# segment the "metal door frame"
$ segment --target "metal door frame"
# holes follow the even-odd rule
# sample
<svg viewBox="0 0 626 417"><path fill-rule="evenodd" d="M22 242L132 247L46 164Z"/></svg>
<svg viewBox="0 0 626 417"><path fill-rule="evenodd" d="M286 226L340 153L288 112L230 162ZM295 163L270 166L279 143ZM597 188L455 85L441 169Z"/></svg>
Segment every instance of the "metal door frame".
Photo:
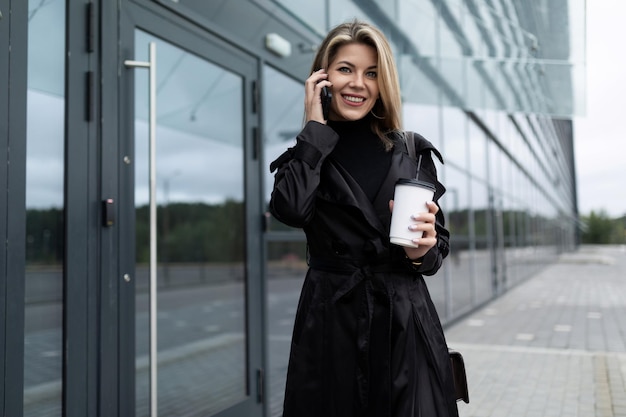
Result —
<svg viewBox="0 0 626 417"><path fill-rule="evenodd" d="M113 121L102 125L102 179L103 199L110 198L115 201L116 225L110 228L111 236L102 238L102 272L108 287L101 286L103 300L102 349L100 386L101 390L100 415L134 416L135 410L135 351L134 334L135 306L132 276L135 267L134 244L134 181L132 165L134 150L133 136L134 110L134 69L125 68L124 61L135 59L134 44L134 32L136 28L146 31L240 75L244 81L245 220L246 224L246 316L248 373L247 378L248 399L217 416L262 416L264 395L262 390L265 353L263 335L262 236L261 180L257 174L260 168L260 158L258 150L259 113L255 98L257 85L260 75L260 63L256 58L225 42L215 35L194 25L157 4L140 5L131 1L123 1L121 10L116 10L116 5L102 2L102 32L103 56L117 56L117 62L103 62L103 85L111 85L111 74L117 74L117 91L102 91L103 120Z"/></svg>
<svg viewBox="0 0 626 417"><path fill-rule="evenodd" d="M96 402L95 382L88 376L96 374L95 355L96 330L92 330L96 302L93 284L97 279L96 270L97 245L91 244L99 235L98 225L92 221L98 216L98 210L90 199L98 196L95 157L97 150L95 124L86 110L95 110L84 98L88 96L89 82L97 62L85 35L91 13L87 13L89 0L66 3L65 44L65 171L65 252L63 280L64 294L63 317L63 412L66 417L94 415L89 407ZM24 373L25 245L26 137L27 101L28 1L0 0L0 41L5 58L0 66L0 74L8 92L0 105L0 125L7 135L0 135L0 165L6 166L7 189L0 185L0 240L9 244L3 246L0 263L5 266L0 274L0 309L3 313L3 323L0 327L0 367L5 383L0 392L0 412L7 415L23 416Z"/></svg>
<svg viewBox="0 0 626 417"><path fill-rule="evenodd" d="M0 92L0 173L0 177L4 179L0 185L0 266L0 315L0 372L3 384L0 390L0 415L21 415L23 404L24 313L24 280L18 278L24 275L25 265L25 204L26 138L27 48L28 27L25 23L28 17L28 3L24 1L0 0Z"/></svg>

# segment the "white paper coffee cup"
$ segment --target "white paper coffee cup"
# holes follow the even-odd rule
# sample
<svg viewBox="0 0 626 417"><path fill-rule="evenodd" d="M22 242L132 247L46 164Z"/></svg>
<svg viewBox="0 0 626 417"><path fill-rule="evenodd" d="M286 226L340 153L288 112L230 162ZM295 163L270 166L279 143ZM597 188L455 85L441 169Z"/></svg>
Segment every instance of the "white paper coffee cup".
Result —
<svg viewBox="0 0 626 417"><path fill-rule="evenodd" d="M411 241L422 236L422 231L410 231L409 226L420 223L420 221L412 220L411 216L420 212L428 212L428 208L425 202L432 201L436 187L430 183L414 179L399 179L395 185L394 200L390 230L390 242L398 245L415 248L419 246L415 244Z"/></svg>

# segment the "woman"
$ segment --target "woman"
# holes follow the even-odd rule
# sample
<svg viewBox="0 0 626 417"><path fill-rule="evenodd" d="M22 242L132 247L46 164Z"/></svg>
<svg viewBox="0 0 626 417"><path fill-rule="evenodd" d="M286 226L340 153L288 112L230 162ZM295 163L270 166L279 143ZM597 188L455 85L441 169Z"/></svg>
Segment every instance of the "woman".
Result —
<svg viewBox="0 0 626 417"><path fill-rule="evenodd" d="M305 229L309 253L309 269L303 285L294 327L284 403L284 417L353 417L360 416L429 417L458 416L449 359L442 327L422 276L435 274L448 252L448 235L437 201L445 190L437 180L431 152L441 158L435 148L418 134L407 138L415 141L416 151L422 158L420 177L437 185L434 201L427 203L428 213L416 211L414 218L423 222L409 228L424 235L413 240L417 247L403 247L390 244L389 232L395 182L400 178L414 178L417 166L415 159L408 155L400 120L401 104L397 73L390 46L381 31L370 25L359 21L340 25L331 31L321 45L313 63L313 73L305 82L305 126L297 138L297 143L271 164L271 171L277 170L270 205L271 214L286 224ZM328 121L324 120L320 94L324 86L332 92Z"/></svg>

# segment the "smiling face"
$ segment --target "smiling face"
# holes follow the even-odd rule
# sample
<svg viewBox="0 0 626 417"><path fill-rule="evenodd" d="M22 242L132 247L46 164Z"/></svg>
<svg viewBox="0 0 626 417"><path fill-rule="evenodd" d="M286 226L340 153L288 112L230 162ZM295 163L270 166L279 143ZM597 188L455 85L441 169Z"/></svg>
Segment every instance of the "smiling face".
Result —
<svg viewBox="0 0 626 417"><path fill-rule="evenodd" d="M353 121L361 119L367 115L374 106L379 95L377 60L377 53L374 47L361 43L349 43L339 47L335 57L328 67L328 79L333 83L331 91L333 95L329 118L336 121Z"/></svg>

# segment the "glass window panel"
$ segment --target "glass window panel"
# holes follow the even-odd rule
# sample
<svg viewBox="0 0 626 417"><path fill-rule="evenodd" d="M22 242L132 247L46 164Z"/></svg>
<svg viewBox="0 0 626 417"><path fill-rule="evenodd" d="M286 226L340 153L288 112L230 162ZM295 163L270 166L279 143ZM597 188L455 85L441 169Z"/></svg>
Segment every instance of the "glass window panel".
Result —
<svg viewBox="0 0 626 417"><path fill-rule="evenodd" d="M364 12L350 0L335 0L329 3L330 11L329 15L330 17L330 27L333 27L339 24L356 19L367 21L370 21L366 13ZM384 27L379 27L380 29L384 31Z"/></svg>
<svg viewBox="0 0 626 417"><path fill-rule="evenodd" d="M65 2L58 0L43 2L30 0L29 6L28 49L27 141L26 170L26 245L24 371L24 416L62 416L63 338L64 206L64 152L65 86L64 82L65 64Z"/></svg>
<svg viewBox="0 0 626 417"><path fill-rule="evenodd" d="M488 33L489 39L485 40L483 35L482 40L485 45L487 55L491 57L502 56L503 54L503 48L500 41L501 36L495 24L496 22L500 21L501 17L496 15L492 5L498 2L490 2L488 5L483 2L475 2L476 6L476 12L475 23Z"/></svg>
<svg viewBox="0 0 626 417"><path fill-rule="evenodd" d="M484 182L473 179L471 180L470 194L471 206L475 215L474 222L474 230L475 236L483 238L488 236L489 227L486 215L489 209L489 204L487 188L486 184Z"/></svg>
<svg viewBox="0 0 626 417"><path fill-rule="evenodd" d="M498 137L503 145L508 150L511 144L512 140L511 138L512 134L512 130L515 129L506 112L500 112L498 116L500 121L499 124L501 128L500 133Z"/></svg>
<svg viewBox="0 0 626 417"><path fill-rule="evenodd" d="M588 97L587 74L588 74L586 62L576 64L572 69L572 81L573 85L571 88L573 96L573 104L574 116L585 116L587 113L587 101Z"/></svg>
<svg viewBox="0 0 626 417"><path fill-rule="evenodd" d="M511 144L509 148L510 153L515 160L518 161L520 160L520 155L524 148L525 144L520 133L516 127L513 127L511 131ZM519 127L519 122L518 125Z"/></svg>
<svg viewBox="0 0 626 417"><path fill-rule="evenodd" d="M487 180L487 159L486 155L487 149L487 140L484 131L474 124L473 121L470 121L468 130L469 134L469 149L470 167L472 175L482 180Z"/></svg>
<svg viewBox="0 0 626 417"><path fill-rule="evenodd" d="M282 413L287 366L290 352L292 332L300 293L307 268L306 257L306 243L302 241L277 241L268 243L266 269L267 275L267 305L268 317L269 369L268 376L270 417L280 417Z"/></svg>
<svg viewBox="0 0 626 417"><path fill-rule="evenodd" d="M456 169L449 166L445 166L444 175L442 176L443 182L446 188L446 192L440 201L440 205L446 217L446 226L452 235L457 236L465 235L469 236L470 232L467 214L470 206L467 175Z"/></svg>
<svg viewBox="0 0 626 417"><path fill-rule="evenodd" d="M497 282L496 289L492 284L492 290L499 291L506 288L506 261L505 242L503 218L503 196L499 191L493 188L489 188L491 201L492 231L492 262L494 263L492 273L492 278Z"/></svg>
<svg viewBox="0 0 626 417"><path fill-rule="evenodd" d="M466 89L466 93L467 107L475 109L482 109L485 107L486 87L483 76L482 76L480 71L484 71L484 61L471 60L467 62Z"/></svg>
<svg viewBox="0 0 626 417"><path fill-rule="evenodd" d="M446 303L447 299L446 288L446 265L448 262L448 258L446 258L441 269L437 273L435 276L430 277L426 277L425 281L427 285L431 298L439 315L441 320L444 321L447 317Z"/></svg>
<svg viewBox="0 0 626 417"><path fill-rule="evenodd" d="M492 25L494 29L494 33L498 35L494 37L494 41L497 41L500 51L499 56L509 57L511 56L515 46L510 30L510 26L502 2L498 1L499 2L491 2L489 6L488 13Z"/></svg>
<svg viewBox="0 0 626 417"><path fill-rule="evenodd" d="M304 118L304 84L287 76L266 64L263 68L263 85L266 86L262 95L264 126L263 134L265 163L263 172L265 189L265 203L269 204L270 197L274 180L274 173L269 172L269 164L273 161L290 147L295 145L297 136L302 129ZM272 222L273 226L279 222Z"/></svg>
<svg viewBox="0 0 626 417"><path fill-rule="evenodd" d="M272 0L282 6L290 13L299 19L304 25L309 26L321 33L326 31L325 19L327 14L327 6L325 2L312 2L296 0Z"/></svg>
<svg viewBox="0 0 626 417"><path fill-rule="evenodd" d="M400 7L397 0L374 0L377 4L381 11L387 15L387 17L395 21L398 17L398 8Z"/></svg>
<svg viewBox="0 0 626 417"><path fill-rule="evenodd" d="M446 164L444 169L443 182L447 189L447 191L439 202L446 219L446 226L450 232L450 252L449 256L444 264L450 277L450 289L451 295L449 309L454 314L467 309L472 303L472 278L470 256L471 252L470 239L468 180L468 175Z"/></svg>
<svg viewBox="0 0 626 417"><path fill-rule="evenodd" d="M515 0L501 0L500 3L502 7L502 11L504 14L504 21L502 22L506 27L509 34L509 39L512 45L511 56L517 57L527 53L524 36L525 34L520 27L519 22L517 18Z"/></svg>
<svg viewBox="0 0 626 417"><path fill-rule="evenodd" d="M492 109L486 109L482 111L482 117L489 130L499 139L501 125L500 127L499 111Z"/></svg>
<svg viewBox="0 0 626 417"><path fill-rule="evenodd" d="M415 62L417 58L413 55L405 54L396 55L401 88L401 92L403 99L410 103L433 104L438 103L440 94L439 87L431 79L427 77ZM430 58L422 58L420 60L430 66L433 65Z"/></svg>
<svg viewBox="0 0 626 417"><path fill-rule="evenodd" d="M413 45L419 50L420 55L429 57L433 57L437 55L436 46L436 29L439 17L436 9L432 2L418 1L400 1L398 4L399 12L397 18L400 27L410 40ZM414 29L419 27L419 31Z"/></svg>
<svg viewBox="0 0 626 417"><path fill-rule="evenodd" d="M460 109L452 107L442 107L442 113L443 121L442 126L443 148L442 153L447 163L455 165L459 168L464 170L468 170L468 150L466 126L468 122L465 114Z"/></svg>
<svg viewBox="0 0 626 417"><path fill-rule="evenodd" d="M243 81L241 77L188 52L141 31L136 31L135 46L136 59L147 61L148 42L155 42L157 50L157 127L156 135L157 245L158 410L160 415L212 415L246 398L247 386L245 257L243 115ZM149 409L149 295L148 176L147 71L136 70L135 75L135 195L137 236L136 247L136 416L147 416Z"/></svg>
<svg viewBox="0 0 626 417"><path fill-rule="evenodd" d="M484 24L481 18L474 15L468 7L467 2L461 2L460 8L461 24L464 33L472 51L472 57L484 57L487 55L488 51L481 33L478 26ZM476 5L476 2L472 2L472 5Z"/></svg>
<svg viewBox="0 0 626 417"><path fill-rule="evenodd" d="M507 197L503 197L503 211L502 215L503 219L504 238L507 280L508 286L512 286L518 282L518 278L520 274L519 269L524 267L523 266L519 259L517 236L518 231L516 218L519 214L513 201Z"/></svg>
<svg viewBox="0 0 626 417"><path fill-rule="evenodd" d="M568 28L569 30L567 38L569 42L569 46L568 50L569 54L569 60L573 62L582 63L586 61L586 35L587 31L585 30L587 9L586 10L586 0L567 0L567 7L569 15L568 21Z"/></svg>
<svg viewBox="0 0 626 417"><path fill-rule="evenodd" d="M466 60L461 58L441 58L439 61L439 73L448 85L463 102L466 100L468 93L467 77ZM444 105L459 106L461 103L452 102L450 97L443 95Z"/></svg>
<svg viewBox="0 0 626 417"><path fill-rule="evenodd" d="M510 111L515 111L516 107L516 92L514 89L514 85L511 79L510 80L511 75L508 70L508 65L506 61L502 62L498 62L494 63L494 72L496 73L499 80L499 89L498 91L503 101L503 110Z"/></svg>
<svg viewBox="0 0 626 417"><path fill-rule="evenodd" d="M484 75L482 77L485 84L485 96L483 108L491 110L499 110L508 108L507 97L501 93L508 88L504 84L503 78L500 70L500 66L499 62L492 60L488 60L483 62Z"/></svg>
<svg viewBox="0 0 626 417"><path fill-rule="evenodd" d="M269 366L268 379L270 416L275 417L281 416L285 385L286 372L291 343L291 338L299 294L307 270L306 253L306 244L302 231L287 226L270 217L269 231L266 236L269 241L266 247L267 301L269 322ZM266 87L263 92L264 160L263 166L265 179L265 203L269 204L270 195L273 187L274 175L267 168L272 161L295 143L295 138L302 128L304 88L303 83L293 79L266 65L263 69L263 83ZM280 231L284 232L277 237L272 234Z"/></svg>
<svg viewBox="0 0 626 417"><path fill-rule="evenodd" d="M543 111L545 107L540 105L545 99L533 77L530 76L528 64L524 62L514 62L512 66L513 75L516 79L519 88L518 90L521 103L521 108L523 112L537 111L537 107L541 107Z"/></svg>
<svg viewBox="0 0 626 417"><path fill-rule="evenodd" d="M448 2L438 2L440 8L447 6L447 11L454 23L452 26L441 17L442 13L439 13L440 19L437 25L438 30L439 52L439 56L446 58L456 58L469 54L467 39L458 32L458 28L462 27L463 22L462 13L462 7L457 0Z"/></svg>
<svg viewBox="0 0 626 417"><path fill-rule="evenodd" d="M403 118L405 130L413 131L419 133L427 139L437 148L441 150L442 146L440 136L440 108L435 106L430 106L408 103L404 103L403 108Z"/></svg>
<svg viewBox="0 0 626 417"><path fill-rule="evenodd" d="M492 264L490 248L490 242L492 230L490 209L488 195L487 185L481 181L471 179L470 184L470 191L474 228L475 258L474 267L474 285L475 297L474 302L481 302L487 300L493 295L492 288Z"/></svg>
<svg viewBox="0 0 626 417"><path fill-rule="evenodd" d="M511 111L523 111L528 109L526 102L527 98L525 92L526 88L521 80L521 77L518 70L519 65L514 61L507 61L500 64L500 69L508 85L508 90L511 97L510 99Z"/></svg>
<svg viewBox="0 0 626 417"><path fill-rule="evenodd" d="M501 171L502 163L504 156L501 150L496 146L494 142L488 141L488 160L489 176L489 182L491 186L498 190L503 190L503 176Z"/></svg>

